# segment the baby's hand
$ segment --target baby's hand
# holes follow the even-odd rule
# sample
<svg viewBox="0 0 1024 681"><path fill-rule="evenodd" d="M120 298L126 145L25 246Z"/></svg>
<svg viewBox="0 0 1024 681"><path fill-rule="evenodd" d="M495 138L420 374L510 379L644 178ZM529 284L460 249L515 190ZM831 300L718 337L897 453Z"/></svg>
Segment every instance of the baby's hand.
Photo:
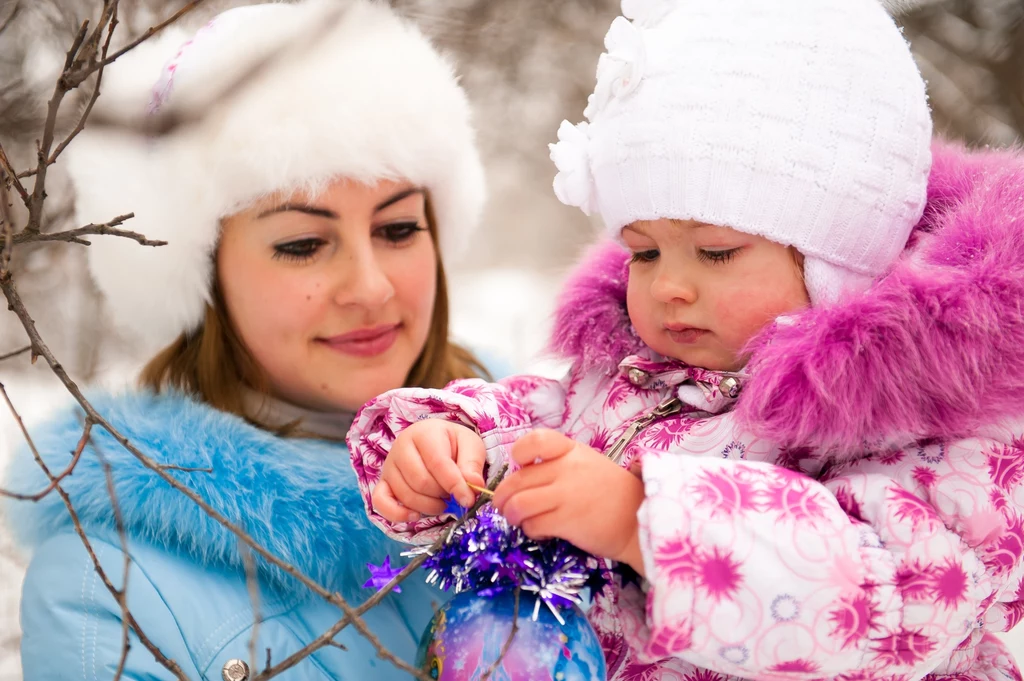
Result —
<svg viewBox="0 0 1024 681"><path fill-rule="evenodd" d="M485 484L482 473L486 457L484 443L477 433L465 426L439 419L425 419L406 428L396 439L383 465L380 479L373 491L371 499L374 509L390 522L415 522L425 515L438 515L444 511L447 499L452 496L464 507L472 506L476 495L468 486L467 482L480 486Z"/></svg>
<svg viewBox="0 0 1024 681"><path fill-rule="evenodd" d="M592 554L626 563L643 575L643 568L639 542L637 513L645 495L643 482L635 475L617 465L595 450L552 430L537 430L519 439L512 448L512 458L523 467L503 481L496 490L493 504L513 524L520 525L527 536L536 539L555 537L561 538Z"/></svg>

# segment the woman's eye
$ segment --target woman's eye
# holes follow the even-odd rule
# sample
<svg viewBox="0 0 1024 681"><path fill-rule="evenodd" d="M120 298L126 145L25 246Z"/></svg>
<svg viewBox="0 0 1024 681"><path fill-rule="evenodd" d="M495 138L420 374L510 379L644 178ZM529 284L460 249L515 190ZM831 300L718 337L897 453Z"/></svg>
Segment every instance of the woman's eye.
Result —
<svg viewBox="0 0 1024 681"><path fill-rule="evenodd" d="M322 247L325 243L324 239L316 238L307 238L276 245L274 247L274 258L300 262L308 260L314 256Z"/></svg>
<svg viewBox="0 0 1024 681"><path fill-rule="evenodd" d="M660 251L656 249L634 252L630 260L630 264L641 262L652 262L658 258L660 254Z"/></svg>
<svg viewBox="0 0 1024 681"><path fill-rule="evenodd" d="M419 232L426 231L426 228L422 227L416 222L403 222L401 223L394 223L382 226L377 229L375 234L392 244L400 244L409 241Z"/></svg>
<svg viewBox="0 0 1024 681"><path fill-rule="evenodd" d="M729 262L742 248L733 248L724 250L716 250L700 249L698 252L698 259L705 262L709 262L717 264Z"/></svg>

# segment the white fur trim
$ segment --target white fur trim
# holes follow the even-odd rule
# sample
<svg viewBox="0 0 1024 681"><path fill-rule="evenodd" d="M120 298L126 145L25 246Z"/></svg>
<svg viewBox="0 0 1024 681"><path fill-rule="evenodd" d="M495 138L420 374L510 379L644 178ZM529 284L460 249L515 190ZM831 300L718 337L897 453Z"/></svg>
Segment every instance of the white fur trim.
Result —
<svg viewBox="0 0 1024 681"><path fill-rule="evenodd" d="M405 179L430 190L444 258L454 258L477 225L485 194L483 169L476 146L468 101L449 64L415 27L380 4L362 0L347 5L338 23L324 34L322 27L338 6L334 1L310 0L301 3L250 6L224 12L180 50L180 35L166 38L145 52L133 53L108 70L97 107L142 112L150 105L153 83L167 84L155 63L175 62L173 81L160 112L204 110L202 121L158 140L105 130L87 131L68 150L69 165L79 196L77 209L79 222L104 222L119 214L135 211L136 217L125 226L170 245L149 250L121 239L97 238L90 250L90 267L116 323L158 347L200 324L209 287L219 220L270 193L300 189L316 190L337 176L370 183L384 178ZM319 31L319 40L275 58L247 85L223 103L214 97L236 73Z"/></svg>

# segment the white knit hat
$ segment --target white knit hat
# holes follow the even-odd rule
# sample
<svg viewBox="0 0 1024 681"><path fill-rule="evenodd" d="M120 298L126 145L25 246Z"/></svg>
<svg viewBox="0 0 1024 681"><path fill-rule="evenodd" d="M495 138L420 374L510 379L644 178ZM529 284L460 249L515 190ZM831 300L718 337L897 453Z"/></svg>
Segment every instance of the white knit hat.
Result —
<svg viewBox="0 0 1024 681"><path fill-rule="evenodd" d="M107 70L97 107L111 115L128 109L142 116L204 108L200 120L163 137L146 138L115 129L87 129L68 149L69 169L77 190L77 216L80 223L103 222L128 211L137 214L125 227L169 243L161 248L144 248L124 239L97 237L89 250L90 268L117 325L155 350L201 323L209 294L220 219L275 191L317 190L338 176L369 183L382 179L404 179L428 189L436 216L442 256L452 258L477 226L485 196L484 175L472 128L470 107L451 66L417 29L382 4L363 0L306 0L300 3L246 6L223 12L187 41L180 31L143 44ZM225 97L217 96L245 73L256 74Z"/></svg>
<svg viewBox="0 0 1024 681"><path fill-rule="evenodd" d="M901 32L877 0L622 0L623 14L611 24L598 66L597 86L584 113L590 122L575 126L563 121L550 154L559 171L553 185L560 201L601 215L608 230L617 237L624 226L638 220L691 219L732 228L797 248L805 257L805 281L813 303L831 302L843 293L863 290L899 256L924 207L930 162L931 120L923 81Z"/></svg>

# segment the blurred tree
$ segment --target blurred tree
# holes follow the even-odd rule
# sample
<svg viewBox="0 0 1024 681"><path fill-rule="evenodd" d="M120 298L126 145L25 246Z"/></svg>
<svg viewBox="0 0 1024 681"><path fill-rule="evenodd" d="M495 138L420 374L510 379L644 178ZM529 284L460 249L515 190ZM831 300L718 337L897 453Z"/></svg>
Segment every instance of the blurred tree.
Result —
<svg viewBox="0 0 1024 681"><path fill-rule="evenodd" d="M936 128L940 133L975 144L1009 145L1020 141L1024 135L1024 3L1020 0L947 0L916 9L902 17L905 33L911 43L923 74L928 82Z"/></svg>

